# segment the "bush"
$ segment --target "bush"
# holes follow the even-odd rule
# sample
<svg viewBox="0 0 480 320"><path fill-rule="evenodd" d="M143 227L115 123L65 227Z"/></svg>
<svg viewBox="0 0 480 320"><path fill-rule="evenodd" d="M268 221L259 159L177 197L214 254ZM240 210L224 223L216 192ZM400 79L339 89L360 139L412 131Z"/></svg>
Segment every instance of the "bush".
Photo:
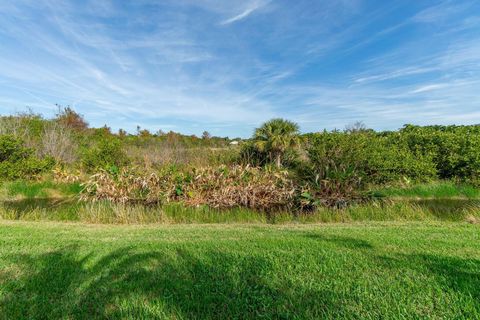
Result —
<svg viewBox="0 0 480 320"><path fill-rule="evenodd" d="M46 121L42 119L41 115L35 114L31 111L29 111L24 113L20 113L13 116L0 116L0 134L5 135L12 135L21 139L27 145L32 146L36 144L41 138L44 128Z"/></svg>
<svg viewBox="0 0 480 320"><path fill-rule="evenodd" d="M368 184L382 184L406 178L421 181L435 178L436 170L431 158L427 155L416 154L395 134L389 134L381 135L370 131L358 132L340 132L336 131L310 135L307 150L309 162L299 168L300 177L313 192L313 197L319 198L321 202L328 204L336 203L362 197L362 192Z"/></svg>
<svg viewBox="0 0 480 320"><path fill-rule="evenodd" d="M437 174L431 154L423 154L417 151L412 151L398 133L388 134L379 134L372 132L360 132L352 133L336 132L328 133L324 132L313 136L307 149L310 161L320 179L345 179L349 177L354 177L362 183L382 184L406 178L419 181L429 180L435 178Z"/></svg>
<svg viewBox="0 0 480 320"><path fill-rule="evenodd" d="M22 140L9 135L0 135L0 178L12 180L17 179L30 179L53 168L55 162L53 158L47 157L40 159L34 156L33 150L25 147Z"/></svg>
<svg viewBox="0 0 480 320"><path fill-rule="evenodd" d="M92 172L99 169L116 170L128 164L128 159L125 152L123 151L121 142L119 140L112 138L106 138L100 140L97 144L91 147L84 151L82 159L82 163L85 168L88 172Z"/></svg>
<svg viewBox="0 0 480 320"><path fill-rule="evenodd" d="M430 181L439 177L432 155L428 153L423 153L410 149L408 145L402 140L401 134L397 133L389 134L370 134L368 140L368 144L365 149L366 165L365 170L366 178L366 182L376 184L383 184L398 181L402 179L406 179L420 182Z"/></svg>
<svg viewBox="0 0 480 320"><path fill-rule="evenodd" d="M470 126L431 126L423 127L407 125L400 132L402 138L408 145L411 150L427 156L431 156L441 179L455 179L473 183L480 184L480 125Z"/></svg>
<svg viewBox="0 0 480 320"><path fill-rule="evenodd" d="M78 131L83 131L88 128L88 124L83 117L83 116L78 113L70 107L62 107L58 105L59 111L56 116L55 121L64 127L72 129Z"/></svg>
<svg viewBox="0 0 480 320"><path fill-rule="evenodd" d="M268 152L260 150L255 144L254 141L247 141L242 144L240 151L237 158L235 162L244 165L250 165L256 167L271 165L273 162ZM297 150L292 148L289 148L284 151L281 159L281 163L284 168L292 168L298 165L299 159L299 154Z"/></svg>

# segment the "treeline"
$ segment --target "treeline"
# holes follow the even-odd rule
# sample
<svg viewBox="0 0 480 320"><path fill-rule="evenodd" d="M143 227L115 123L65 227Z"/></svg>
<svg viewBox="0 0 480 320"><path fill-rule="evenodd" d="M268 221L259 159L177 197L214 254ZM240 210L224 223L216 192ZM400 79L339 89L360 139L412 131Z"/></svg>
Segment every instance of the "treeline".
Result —
<svg viewBox="0 0 480 320"><path fill-rule="evenodd" d="M221 160L216 150L227 148L231 142L229 138L211 136L207 131L200 137L193 135L185 135L171 131L167 132L160 131L152 133L145 129L137 128L137 133L131 134L121 129L117 132L113 132L109 127L91 128L82 116L68 107L60 108L54 119L45 119L41 115L30 112L0 117L0 141L2 156L0 160L0 173L0 178L6 179L25 178L33 178L43 171L48 171L54 165L90 173L103 169L120 168L129 165L135 165L162 166L168 164L185 164L189 163L202 165ZM7 155L9 148L15 144L16 154ZM18 164L20 160L24 162L28 160L28 165Z"/></svg>

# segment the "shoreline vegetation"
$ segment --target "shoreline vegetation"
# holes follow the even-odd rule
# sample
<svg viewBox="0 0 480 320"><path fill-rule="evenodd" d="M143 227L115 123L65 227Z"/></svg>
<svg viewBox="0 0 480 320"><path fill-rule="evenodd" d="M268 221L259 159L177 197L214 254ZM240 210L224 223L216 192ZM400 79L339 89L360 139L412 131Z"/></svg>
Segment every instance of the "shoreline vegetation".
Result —
<svg viewBox="0 0 480 320"><path fill-rule="evenodd" d="M91 128L82 116L69 107L61 108L52 120L30 112L0 118L0 219L79 221L93 223L242 223L246 222L279 223L303 223L369 221L467 221L475 224L479 219L480 179L480 126L406 126L396 131L377 132L358 122L341 130L301 133L297 123L282 119L272 119L258 127L250 139L215 137L205 131L201 137L161 131L153 133L139 127L134 135L121 130L115 133L109 127Z"/></svg>
<svg viewBox="0 0 480 320"><path fill-rule="evenodd" d="M132 224L229 223L266 223L270 224L355 222L378 221L452 221L476 223L480 221L480 191L470 186L457 186L449 182L440 182L407 188L392 187L374 191L377 197L367 203L362 203L342 208L321 207L312 212L290 211L262 212L240 207L227 209L217 209L206 206L188 206L180 202L154 205L112 203L108 201L81 202L78 197L83 187L77 183L30 182L18 181L3 184L0 189L0 219L9 220L42 221L68 221L92 223Z"/></svg>

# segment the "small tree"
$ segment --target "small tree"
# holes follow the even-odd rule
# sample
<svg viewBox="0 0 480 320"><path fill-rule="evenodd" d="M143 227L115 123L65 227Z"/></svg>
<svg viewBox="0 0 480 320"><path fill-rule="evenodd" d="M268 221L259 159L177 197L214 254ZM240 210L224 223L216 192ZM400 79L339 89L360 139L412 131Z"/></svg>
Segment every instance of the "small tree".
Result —
<svg viewBox="0 0 480 320"><path fill-rule="evenodd" d="M121 138L125 138L127 136L127 132L123 129L120 128L118 131L118 136Z"/></svg>
<svg viewBox="0 0 480 320"><path fill-rule="evenodd" d="M368 130L365 124L361 121L357 121L353 123L346 126L345 128L345 132L352 133L364 132Z"/></svg>
<svg viewBox="0 0 480 320"><path fill-rule="evenodd" d="M41 142L37 147L37 153L43 157L50 156L60 163L73 163L77 158L77 149L78 145L75 140L71 130L57 122L54 121L46 123L43 135Z"/></svg>
<svg viewBox="0 0 480 320"><path fill-rule="evenodd" d="M276 118L264 123L263 125L255 130L253 137L255 147L262 152L267 154L271 161L275 163L277 167L281 167L283 159L286 153L298 145L300 141L299 134L299 126L295 123L284 119Z"/></svg>
<svg viewBox="0 0 480 320"><path fill-rule="evenodd" d="M202 139L207 140L211 138L211 134L207 131L204 131L202 134Z"/></svg>
<svg viewBox="0 0 480 320"><path fill-rule="evenodd" d="M88 128L88 123L84 120L83 116L78 113L68 106L64 108L59 105L56 106L60 109L59 110L55 118L55 120L65 127L73 129L78 131L82 131Z"/></svg>
<svg viewBox="0 0 480 320"><path fill-rule="evenodd" d="M138 136L142 138L147 138L152 136L152 135L148 129L142 129L138 131Z"/></svg>

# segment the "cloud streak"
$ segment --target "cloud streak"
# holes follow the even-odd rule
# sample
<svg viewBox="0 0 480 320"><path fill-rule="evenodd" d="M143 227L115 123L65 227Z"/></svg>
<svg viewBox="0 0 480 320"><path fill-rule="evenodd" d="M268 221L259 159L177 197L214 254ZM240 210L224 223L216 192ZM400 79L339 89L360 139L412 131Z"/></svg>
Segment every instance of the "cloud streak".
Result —
<svg viewBox="0 0 480 320"><path fill-rule="evenodd" d="M232 17L221 22L222 25L226 25L234 23L244 19L251 15L253 13L261 8L266 6L271 1L255 1L251 3L242 11L242 12Z"/></svg>

